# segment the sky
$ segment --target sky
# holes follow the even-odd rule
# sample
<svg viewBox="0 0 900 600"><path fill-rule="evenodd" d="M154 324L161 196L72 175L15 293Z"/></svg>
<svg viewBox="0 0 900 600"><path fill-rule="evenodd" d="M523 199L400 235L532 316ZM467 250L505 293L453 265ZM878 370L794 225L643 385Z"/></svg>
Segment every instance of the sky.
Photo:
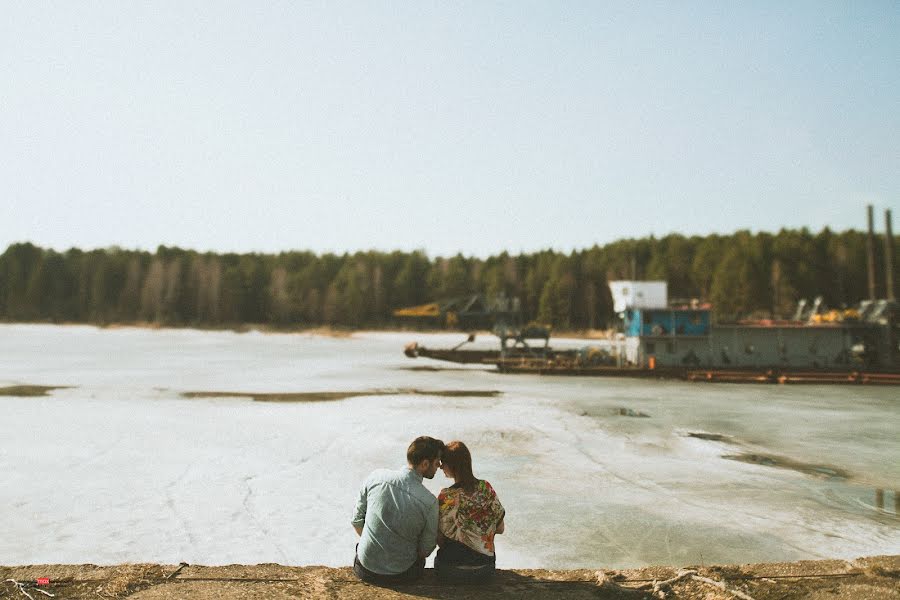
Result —
<svg viewBox="0 0 900 600"><path fill-rule="evenodd" d="M874 204L880 231L885 208L900 208L900 2L881 2L499 2L41 2L0 1L0 249L24 240L60 250L114 246L152 250L159 245L223 252L422 250L433 256L515 253L551 248L564 252L633 237L796 228L864 229L866 204Z"/></svg>

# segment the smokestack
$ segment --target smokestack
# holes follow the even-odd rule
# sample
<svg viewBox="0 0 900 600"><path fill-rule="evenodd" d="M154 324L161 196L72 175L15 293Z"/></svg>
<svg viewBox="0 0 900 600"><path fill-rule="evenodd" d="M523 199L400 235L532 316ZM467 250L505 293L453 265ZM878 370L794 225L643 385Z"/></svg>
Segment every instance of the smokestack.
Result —
<svg viewBox="0 0 900 600"><path fill-rule="evenodd" d="M873 301L876 299L875 280L874 245L874 220L873 205L867 205L868 233L866 243L868 281L869 299Z"/></svg>
<svg viewBox="0 0 900 600"><path fill-rule="evenodd" d="M893 276L893 242L891 210L886 208L885 213L885 259L886 279L885 283L887 300L895 300Z"/></svg>

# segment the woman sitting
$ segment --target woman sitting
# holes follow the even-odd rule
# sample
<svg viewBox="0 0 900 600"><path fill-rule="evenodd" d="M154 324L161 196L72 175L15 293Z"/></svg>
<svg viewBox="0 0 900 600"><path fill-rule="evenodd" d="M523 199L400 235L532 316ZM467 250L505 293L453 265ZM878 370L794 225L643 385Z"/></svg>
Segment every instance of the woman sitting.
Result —
<svg viewBox="0 0 900 600"><path fill-rule="evenodd" d="M434 563L437 576L444 581L459 582L478 582L486 580L494 573L496 558L494 544L494 535L503 533L505 511L491 485L486 481L476 479L473 474L471 456L467 447L460 440L448 443L442 455L442 469L445 475L456 482L450 487L444 488L438 496L439 516L438 550Z"/></svg>

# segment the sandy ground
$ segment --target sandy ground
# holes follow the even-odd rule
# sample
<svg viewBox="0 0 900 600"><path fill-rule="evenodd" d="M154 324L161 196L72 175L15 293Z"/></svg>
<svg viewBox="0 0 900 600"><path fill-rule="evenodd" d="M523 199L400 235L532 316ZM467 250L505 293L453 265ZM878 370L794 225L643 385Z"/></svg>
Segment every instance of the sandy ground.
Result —
<svg viewBox="0 0 900 600"><path fill-rule="evenodd" d="M275 564L217 566L131 564L108 566L82 565L37 565L0 567L0 598L46 598L38 590L45 590L57 598L81 599L94 598L172 599L177 598L236 600L254 598L308 598L391 599L560 598L729 600L733 598L759 600L900 600L900 556L876 556L849 561L831 560L720 566L659 567L614 571L575 570L502 570L489 585L456 587L440 584L430 569L419 583L383 588L357 581L350 568L288 567ZM652 583L674 578L683 573L684 577L652 593ZM36 579L49 577L50 585L36 586Z"/></svg>

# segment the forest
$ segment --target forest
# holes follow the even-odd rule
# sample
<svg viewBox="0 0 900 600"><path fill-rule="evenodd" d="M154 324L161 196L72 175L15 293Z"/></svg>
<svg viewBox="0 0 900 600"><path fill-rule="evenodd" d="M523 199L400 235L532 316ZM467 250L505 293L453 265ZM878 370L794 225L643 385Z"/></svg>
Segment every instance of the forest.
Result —
<svg viewBox="0 0 900 600"><path fill-rule="evenodd" d="M619 279L667 280L670 299L709 301L719 322L743 318L787 318L793 313L798 299L822 296L827 307L851 306L867 296L866 233L857 231L833 232L826 228L819 232L784 229L776 233L740 231L728 235L686 236L674 234L659 238L626 239L569 253L547 250L516 255L429 257L424 251L360 252L339 255L297 251L274 254L215 254L162 246L154 252L113 248L59 252L26 243L11 244L0 257L0 321L109 324L154 324L163 326L234 327L251 324L289 330L325 326L351 329L408 326L392 316L393 309L476 293L520 298L524 319L565 331L607 328L615 321L607 281ZM875 239L877 295L884 296L884 236Z"/></svg>

